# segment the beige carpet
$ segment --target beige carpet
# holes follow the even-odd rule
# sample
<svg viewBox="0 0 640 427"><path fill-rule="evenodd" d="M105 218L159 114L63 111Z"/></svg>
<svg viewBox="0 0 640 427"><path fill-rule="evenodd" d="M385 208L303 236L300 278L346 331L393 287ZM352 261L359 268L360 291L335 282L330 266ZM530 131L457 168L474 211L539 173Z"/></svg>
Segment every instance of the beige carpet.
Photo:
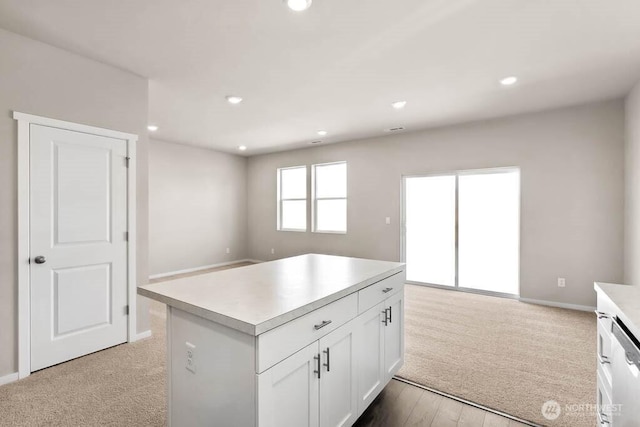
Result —
<svg viewBox="0 0 640 427"><path fill-rule="evenodd" d="M513 300L411 285L405 287L405 333L406 361L398 375L415 382L540 424L554 426L592 426L596 424L595 413L576 407L565 408L574 404L595 404L596 386L596 319L593 313L583 312L528 304ZM563 410L559 418L551 421L544 418L541 411L543 403L550 400L557 400Z"/></svg>
<svg viewBox="0 0 640 427"><path fill-rule="evenodd" d="M165 377L166 356L165 305L151 301L151 320L152 338L114 347L36 372L23 380L0 387L0 427L39 426L166 426ZM252 264L241 263L228 266L209 269L202 272L222 270Z"/></svg>
<svg viewBox="0 0 640 427"><path fill-rule="evenodd" d="M556 423L541 418L540 407L545 400L554 399L561 403L594 403L595 389L595 319L591 314L524 304L514 301L407 285L406 291L406 362L399 374L408 379L526 419L549 425L578 426L595 424L592 418L562 416ZM24 380L0 387L0 426L164 426L166 417L165 398L165 332L164 305L152 302L151 312L152 338L130 344L121 345L34 373Z"/></svg>

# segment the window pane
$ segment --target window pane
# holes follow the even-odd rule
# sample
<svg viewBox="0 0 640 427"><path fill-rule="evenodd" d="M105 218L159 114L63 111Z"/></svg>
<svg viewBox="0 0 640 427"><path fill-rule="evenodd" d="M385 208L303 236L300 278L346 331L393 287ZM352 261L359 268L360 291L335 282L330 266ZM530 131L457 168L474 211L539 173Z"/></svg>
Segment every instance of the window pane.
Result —
<svg viewBox="0 0 640 427"><path fill-rule="evenodd" d="M343 198L347 196L347 187L346 183L347 177L347 167L346 163L337 163L339 164L321 165L315 165L315 175L316 197L319 198Z"/></svg>
<svg viewBox="0 0 640 427"><path fill-rule="evenodd" d="M411 281L450 286L455 286L455 176L437 176L435 177L418 177L406 179L406 212L406 245L407 279Z"/></svg>
<svg viewBox="0 0 640 427"><path fill-rule="evenodd" d="M281 227L282 229L299 230L306 230L306 201L283 201L281 215L282 220Z"/></svg>
<svg viewBox="0 0 640 427"><path fill-rule="evenodd" d="M347 201L343 199L341 200L317 200L317 207L316 231L325 231L346 232Z"/></svg>
<svg viewBox="0 0 640 427"><path fill-rule="evenodd" d="M459 180L459 286L469 288L512 294L519 293L519 171L506 173L493 173L470 175L460 175Z"/></svg>
<svg viewBox="0 0 640 427"><path fill-rule="evenodd" d="M281 199L299 199L306 198L306 167L297 167L299 168L280 169L281 177L280 175L281 189Z"/></svg>

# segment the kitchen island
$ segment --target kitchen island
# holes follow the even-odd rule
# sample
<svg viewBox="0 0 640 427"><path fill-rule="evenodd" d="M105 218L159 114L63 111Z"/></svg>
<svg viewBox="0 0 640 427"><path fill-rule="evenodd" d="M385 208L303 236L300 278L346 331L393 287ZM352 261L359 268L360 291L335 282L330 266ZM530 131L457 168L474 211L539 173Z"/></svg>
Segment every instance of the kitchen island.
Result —
<svg viewBox="0 0 640 427"><path fill-rule="evenodd" d="M137 293L167 304L167 372L168 424L176 426L257 426L261 427L350 426L380 392L404 362L404 296L405 266L400 263L315 254L309 254L254 265L195 276L140 287Z"/></svg>

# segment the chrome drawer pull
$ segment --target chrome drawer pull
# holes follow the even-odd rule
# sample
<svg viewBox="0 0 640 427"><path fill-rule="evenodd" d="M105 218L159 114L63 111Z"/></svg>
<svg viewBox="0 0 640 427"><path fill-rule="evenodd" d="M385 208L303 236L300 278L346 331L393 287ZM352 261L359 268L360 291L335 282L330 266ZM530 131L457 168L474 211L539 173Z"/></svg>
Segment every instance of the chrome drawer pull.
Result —
<svg viewBox="0 0 640 427"><path fill-rule="evenodd" d="M322 321L322 323L315 325L314 324L314 329L317 330L318 330L328 325L333 322L330 320L324 320L326 321Z"/></svg>
<svg viewBox="0 0 640 427"><path fill-rule="evenodd" d="M607 356L600 354L597 355L598 361L599 363L603 365L605 364L609 364L611 363Z"/></svg>
<svg viewBox="0 0 640 427"><path fill-rule="evenodd" d="M595 312L597 316L598 319L602 319L606 318L607 319L611 318L611 315L601 311L595 310Z"/></svg>
<svg viewBox="0 0 640 427"><path fill-rule="evenodd" d="M393 290L393 288L392 287L388 287L382 290L383 293L387 293Z"/></svg>

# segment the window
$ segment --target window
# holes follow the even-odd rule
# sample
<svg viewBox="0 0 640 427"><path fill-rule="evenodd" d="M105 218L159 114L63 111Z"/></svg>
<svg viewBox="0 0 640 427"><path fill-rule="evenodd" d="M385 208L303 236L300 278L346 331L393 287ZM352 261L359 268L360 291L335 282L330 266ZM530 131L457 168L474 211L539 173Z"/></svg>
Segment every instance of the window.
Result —
<svg viewBox="0 0 640 427"><path fill-rule="evenodd" d="M277 230L288 231L307 231L307 166L297 166L299 167L279 168L277 175L278 210L277 221Z"/></svg>
<svg viewBox="0 0 640 427"><path fill-rule="evenodd" d="M313 178L313 232L339 233L346 233L347 229L347 166L346 162L336 162L338 163L318 164L312 166Z"/></svg>

